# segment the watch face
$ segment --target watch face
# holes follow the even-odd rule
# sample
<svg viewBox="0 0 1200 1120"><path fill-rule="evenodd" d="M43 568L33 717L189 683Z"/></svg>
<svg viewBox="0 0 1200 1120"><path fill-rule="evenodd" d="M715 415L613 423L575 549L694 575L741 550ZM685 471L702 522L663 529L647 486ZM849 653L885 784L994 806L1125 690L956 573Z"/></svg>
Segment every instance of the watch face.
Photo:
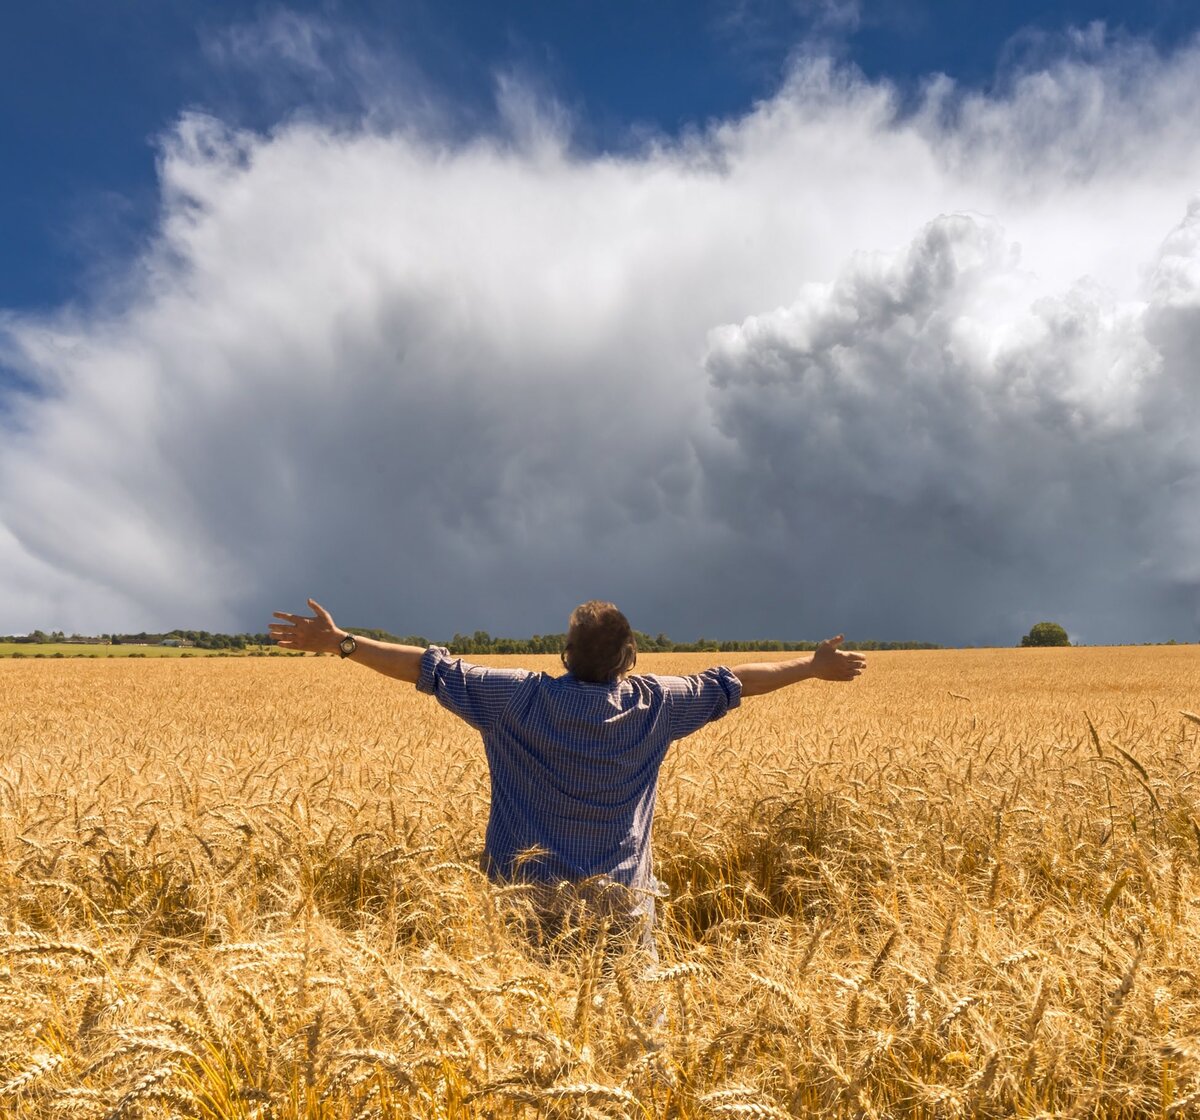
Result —
<svg viewBox="0 0 1200 1120"><path fill-rule="evenodd" d="M356 642L353 636L348 636L339 642L339 647L342 652L347 655L353 652L356 648Z"/></svg>

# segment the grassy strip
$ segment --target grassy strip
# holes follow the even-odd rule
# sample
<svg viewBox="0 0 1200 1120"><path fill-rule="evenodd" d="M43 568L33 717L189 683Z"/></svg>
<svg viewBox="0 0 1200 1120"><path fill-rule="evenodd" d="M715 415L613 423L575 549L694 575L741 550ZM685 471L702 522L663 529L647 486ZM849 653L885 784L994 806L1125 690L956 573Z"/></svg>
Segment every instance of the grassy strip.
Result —
<svg viewBox="0 0 1200 1120"><path fill-rule="evenodd" d="M136 657L151 658L230 656L298 656L298 654L273 647L250 647L245 650L210 650L191 647L170 647L151 645L118 645L63 643L10 643L0 642L0 657L35 658L122 658Z"/></svg>

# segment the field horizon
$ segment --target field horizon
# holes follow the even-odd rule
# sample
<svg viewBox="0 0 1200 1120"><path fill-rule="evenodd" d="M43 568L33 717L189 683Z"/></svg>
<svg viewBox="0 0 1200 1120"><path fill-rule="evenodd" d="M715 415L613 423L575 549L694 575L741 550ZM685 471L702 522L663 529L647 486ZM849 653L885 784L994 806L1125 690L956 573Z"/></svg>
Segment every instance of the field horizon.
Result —
<svg viewBox="0 0 1200 1120"><path fill-rule="evenodd" d="M245 649L203 649L195 647L172 647L149 645L53 642L40 643L0 642L0 658L33 659L99 658L262 657L287 657L320 656L337 658L335 654L313 655L272 646L256 646ZM866 650L869 657L887 654L978 652L1011 650L1062 649L1119 650L1144 648L1200 646L1196 643L1168 641L1104 645L1074 645L1066 647L978 646L946 646L935 649ZM768 660L802 655L808 651L800 649L782 651L768 648L750 648L734 651L716 651L680 653L639 652L639 667L644 659L652 657L696 657L714 664L759 655ZM537 654L463 654L466 660L503 665L513 665L553 655Z"/></svg>

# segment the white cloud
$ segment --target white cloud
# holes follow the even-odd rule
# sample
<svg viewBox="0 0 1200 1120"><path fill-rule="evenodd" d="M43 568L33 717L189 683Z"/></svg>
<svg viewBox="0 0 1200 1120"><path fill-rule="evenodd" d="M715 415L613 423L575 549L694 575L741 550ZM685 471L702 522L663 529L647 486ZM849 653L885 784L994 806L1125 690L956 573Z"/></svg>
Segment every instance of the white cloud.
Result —
<svg viewBox="0 0 1200 1120"><path fill-rule="evenodd" d="M733 446L715 443L706 459L715 513L752 533L758 523L780 521L785 544L808 538L830 576L828 594L861 627L882 615L900 621L916 612L942 632L970 619L991 629L1016 628L1029 611L1105 621L1120 616L1171 622L1165 611L1195 597L1194 506L1178 482L1200 479L1194 349L1176 344L1178 331L1196 331L1199 289L1189 272L1200 216L1198 204L1167 242L1151 281L1151 303L1119 304L1095 284L1079 284L1061 295L1022 302L1014 254L998 224L963 215L939 217L895 256L856 258L834 284L810 287L794 305L714 331L708 360L717 425Z"/></svg>
<svg viewBox="0 0 1200 1120"><path fill-rule="evenodd" d="M1195 221L1179 222L1200 181L1194 105L1200 49L1163 60L1139 45L1089 45L988 100L935 87L918 113L898 120L893 93L820 59L804 60L777 97L704 133L618 157L574 151L563 110L501 84L502 131L449 141L430 128L436 97L418 97L416 126L289 120L267 135L240 131L202 113L186 113L162 143L162 230L156 245L105 308L0 322L6 360L46 392L15 402L0 449L0 551L23 575L0 586L0 630L173 625L263 627L270 610L322 595L346 622L441 635L478 626L511 633L560 628L573 603L596 594L618 599L639 627L680 634L809 635L834 627L887 637L1015 641L1033 611L1100 639L1159 635L1187 603L1194 636L1197 571L1185 552L1197 482L1183 422L1196 420L1187 381L1199 355ZM285 65L318 65L325 40L287 26ZM888 558L901 559L921 594L909 594Z"/></svg>

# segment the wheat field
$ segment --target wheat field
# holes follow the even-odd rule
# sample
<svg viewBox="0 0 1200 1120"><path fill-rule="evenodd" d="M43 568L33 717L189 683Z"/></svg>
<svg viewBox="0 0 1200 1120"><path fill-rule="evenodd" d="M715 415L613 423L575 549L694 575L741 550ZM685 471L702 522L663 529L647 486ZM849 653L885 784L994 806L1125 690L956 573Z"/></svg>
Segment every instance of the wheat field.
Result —
<svg viewBox="0 0 1200 1120"><path fill-rule="evenodd" d="M609 970L600 946L546 955L522 937L522 889L491 887L475 869L489 802L486 766L477 734L414 689L331 658L0 663L0 1117L350 1118L563 1116L742 1117L1186 1116L1200 1112L1200 648L1142 648L873 653L864 678L848 686L810 682L755 699L669 751L661 776L654 836L657 874L672 890L662 908L656 967L619 954ZM638 670L687 674L722 659L714 654L642 657ZM552 670L555 659L482 659Z"/></svg>

